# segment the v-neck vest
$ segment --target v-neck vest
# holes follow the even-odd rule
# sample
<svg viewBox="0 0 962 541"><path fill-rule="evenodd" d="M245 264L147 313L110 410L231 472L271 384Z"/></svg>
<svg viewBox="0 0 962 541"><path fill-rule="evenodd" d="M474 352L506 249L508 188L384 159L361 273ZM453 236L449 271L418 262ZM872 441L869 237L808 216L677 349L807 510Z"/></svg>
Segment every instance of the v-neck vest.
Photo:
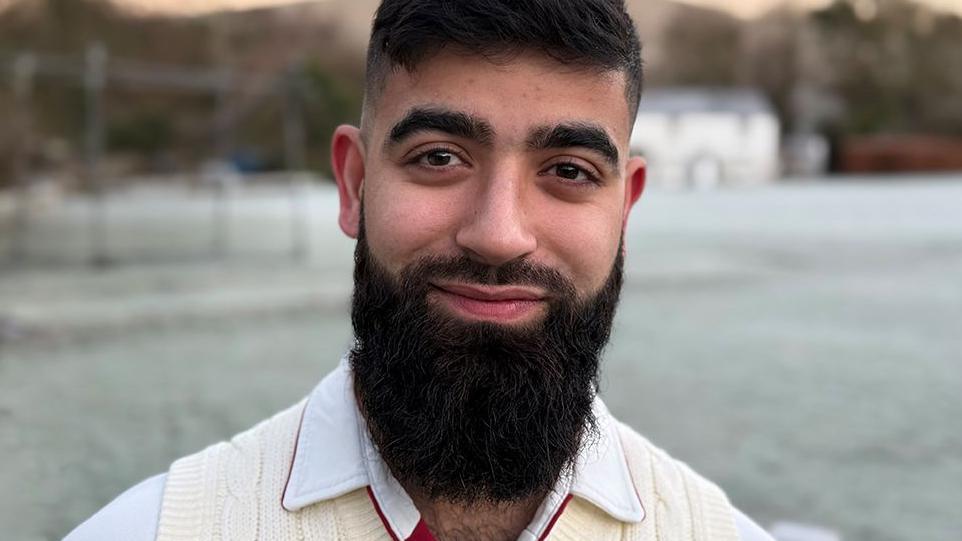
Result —
<svg viewBox="0 0 962 541"><path fill-rule="evenodd" d="M282 499L290 472L305 401L232 438L174 462L167 477L158 530L158 541L389 541L395 538L385 527L376 505L364 487L292 512L283 508ZM721 490L623 424L619 424L619 431L633 483L645 510L645 519L637 523L621 522L584 499L573 496L544 538L559 541L589 540L598 541L738 541L734 519L734 510Z"/></svg>

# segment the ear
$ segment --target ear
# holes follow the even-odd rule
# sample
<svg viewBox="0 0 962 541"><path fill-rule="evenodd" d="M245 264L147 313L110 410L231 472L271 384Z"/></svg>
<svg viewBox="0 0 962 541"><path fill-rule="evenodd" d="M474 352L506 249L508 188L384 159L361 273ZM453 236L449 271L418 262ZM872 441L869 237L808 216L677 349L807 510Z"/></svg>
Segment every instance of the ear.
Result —
<svg viewBox="0 0 962 541"><path fill-rule="evenodd" d="M647 167L645 159L641 157L631 157L626 166L626 174L625 193L622 226L623 235L627 226L628 217L633 207L640 197L644 189L646 181Z"/></svg>
<svg viewBox="0 0 962 541"><path fill-rule="evenodd" d="M350 237L357 239L359 232L362 190L365 176L364 155L364 149L359 128L348 125L342 125L337 127L333 135L331 153L331 163L338 189L340 204L339 225L343 232Z"/></svg>

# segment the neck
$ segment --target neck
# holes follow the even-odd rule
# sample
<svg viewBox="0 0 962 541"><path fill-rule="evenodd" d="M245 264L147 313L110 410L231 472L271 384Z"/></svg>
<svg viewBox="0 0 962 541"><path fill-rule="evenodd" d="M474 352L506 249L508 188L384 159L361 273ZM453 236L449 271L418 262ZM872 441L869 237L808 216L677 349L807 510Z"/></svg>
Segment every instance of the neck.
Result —
<svg viewBox="0 0 962 541"><path fill-rule="evenodd" d="M539 494L516 502L504 503L479 503L465 504L432 500L426 497L414 487L404 486L421 515L422 519L438 541L511 541L517 539L533 518L546 494Z"/></svg>

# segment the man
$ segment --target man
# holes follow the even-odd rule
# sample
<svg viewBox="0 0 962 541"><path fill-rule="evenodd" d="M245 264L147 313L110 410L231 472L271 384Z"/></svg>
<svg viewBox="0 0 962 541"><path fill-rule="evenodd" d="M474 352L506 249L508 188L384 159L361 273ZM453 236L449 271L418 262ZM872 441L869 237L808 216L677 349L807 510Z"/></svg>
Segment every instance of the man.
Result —
<svg viewBox="0 0 962 541"><path fill-rule="evenodd" d="M720 490L612 418L596 395L599 355L607 340L622 280L623 236L629 212L645 185L644 161L628 157L628 142L641 90L641 61L636 31L620 0L492 0L469 2L442 0L384 0L375 18L368 54L366 93L361 127L341 126L333 136L332 157L340 198L340 228L357 241L352 319L357 342L336 371L326 377L305 401L227 442L175 462L167 474L139 484L76 530L68 540L346 539L447 540L629 539L763 540L769 537L730 505Z"/></svg>

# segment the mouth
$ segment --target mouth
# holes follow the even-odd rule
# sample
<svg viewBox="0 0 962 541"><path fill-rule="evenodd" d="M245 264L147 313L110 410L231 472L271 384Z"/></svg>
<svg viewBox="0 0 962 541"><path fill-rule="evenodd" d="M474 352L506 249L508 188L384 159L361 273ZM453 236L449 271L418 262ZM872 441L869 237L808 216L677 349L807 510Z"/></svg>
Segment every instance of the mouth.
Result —
<svg viewBox="0 0 962 541"><path fill-rule="evenodd" d="M523 322L539 316L543 311L549 297L546 292L538 288L523 286L495 286L475 284L451 283L431 283L432 293L443 305L456 314L469 319L507 323Z"/></svg>

